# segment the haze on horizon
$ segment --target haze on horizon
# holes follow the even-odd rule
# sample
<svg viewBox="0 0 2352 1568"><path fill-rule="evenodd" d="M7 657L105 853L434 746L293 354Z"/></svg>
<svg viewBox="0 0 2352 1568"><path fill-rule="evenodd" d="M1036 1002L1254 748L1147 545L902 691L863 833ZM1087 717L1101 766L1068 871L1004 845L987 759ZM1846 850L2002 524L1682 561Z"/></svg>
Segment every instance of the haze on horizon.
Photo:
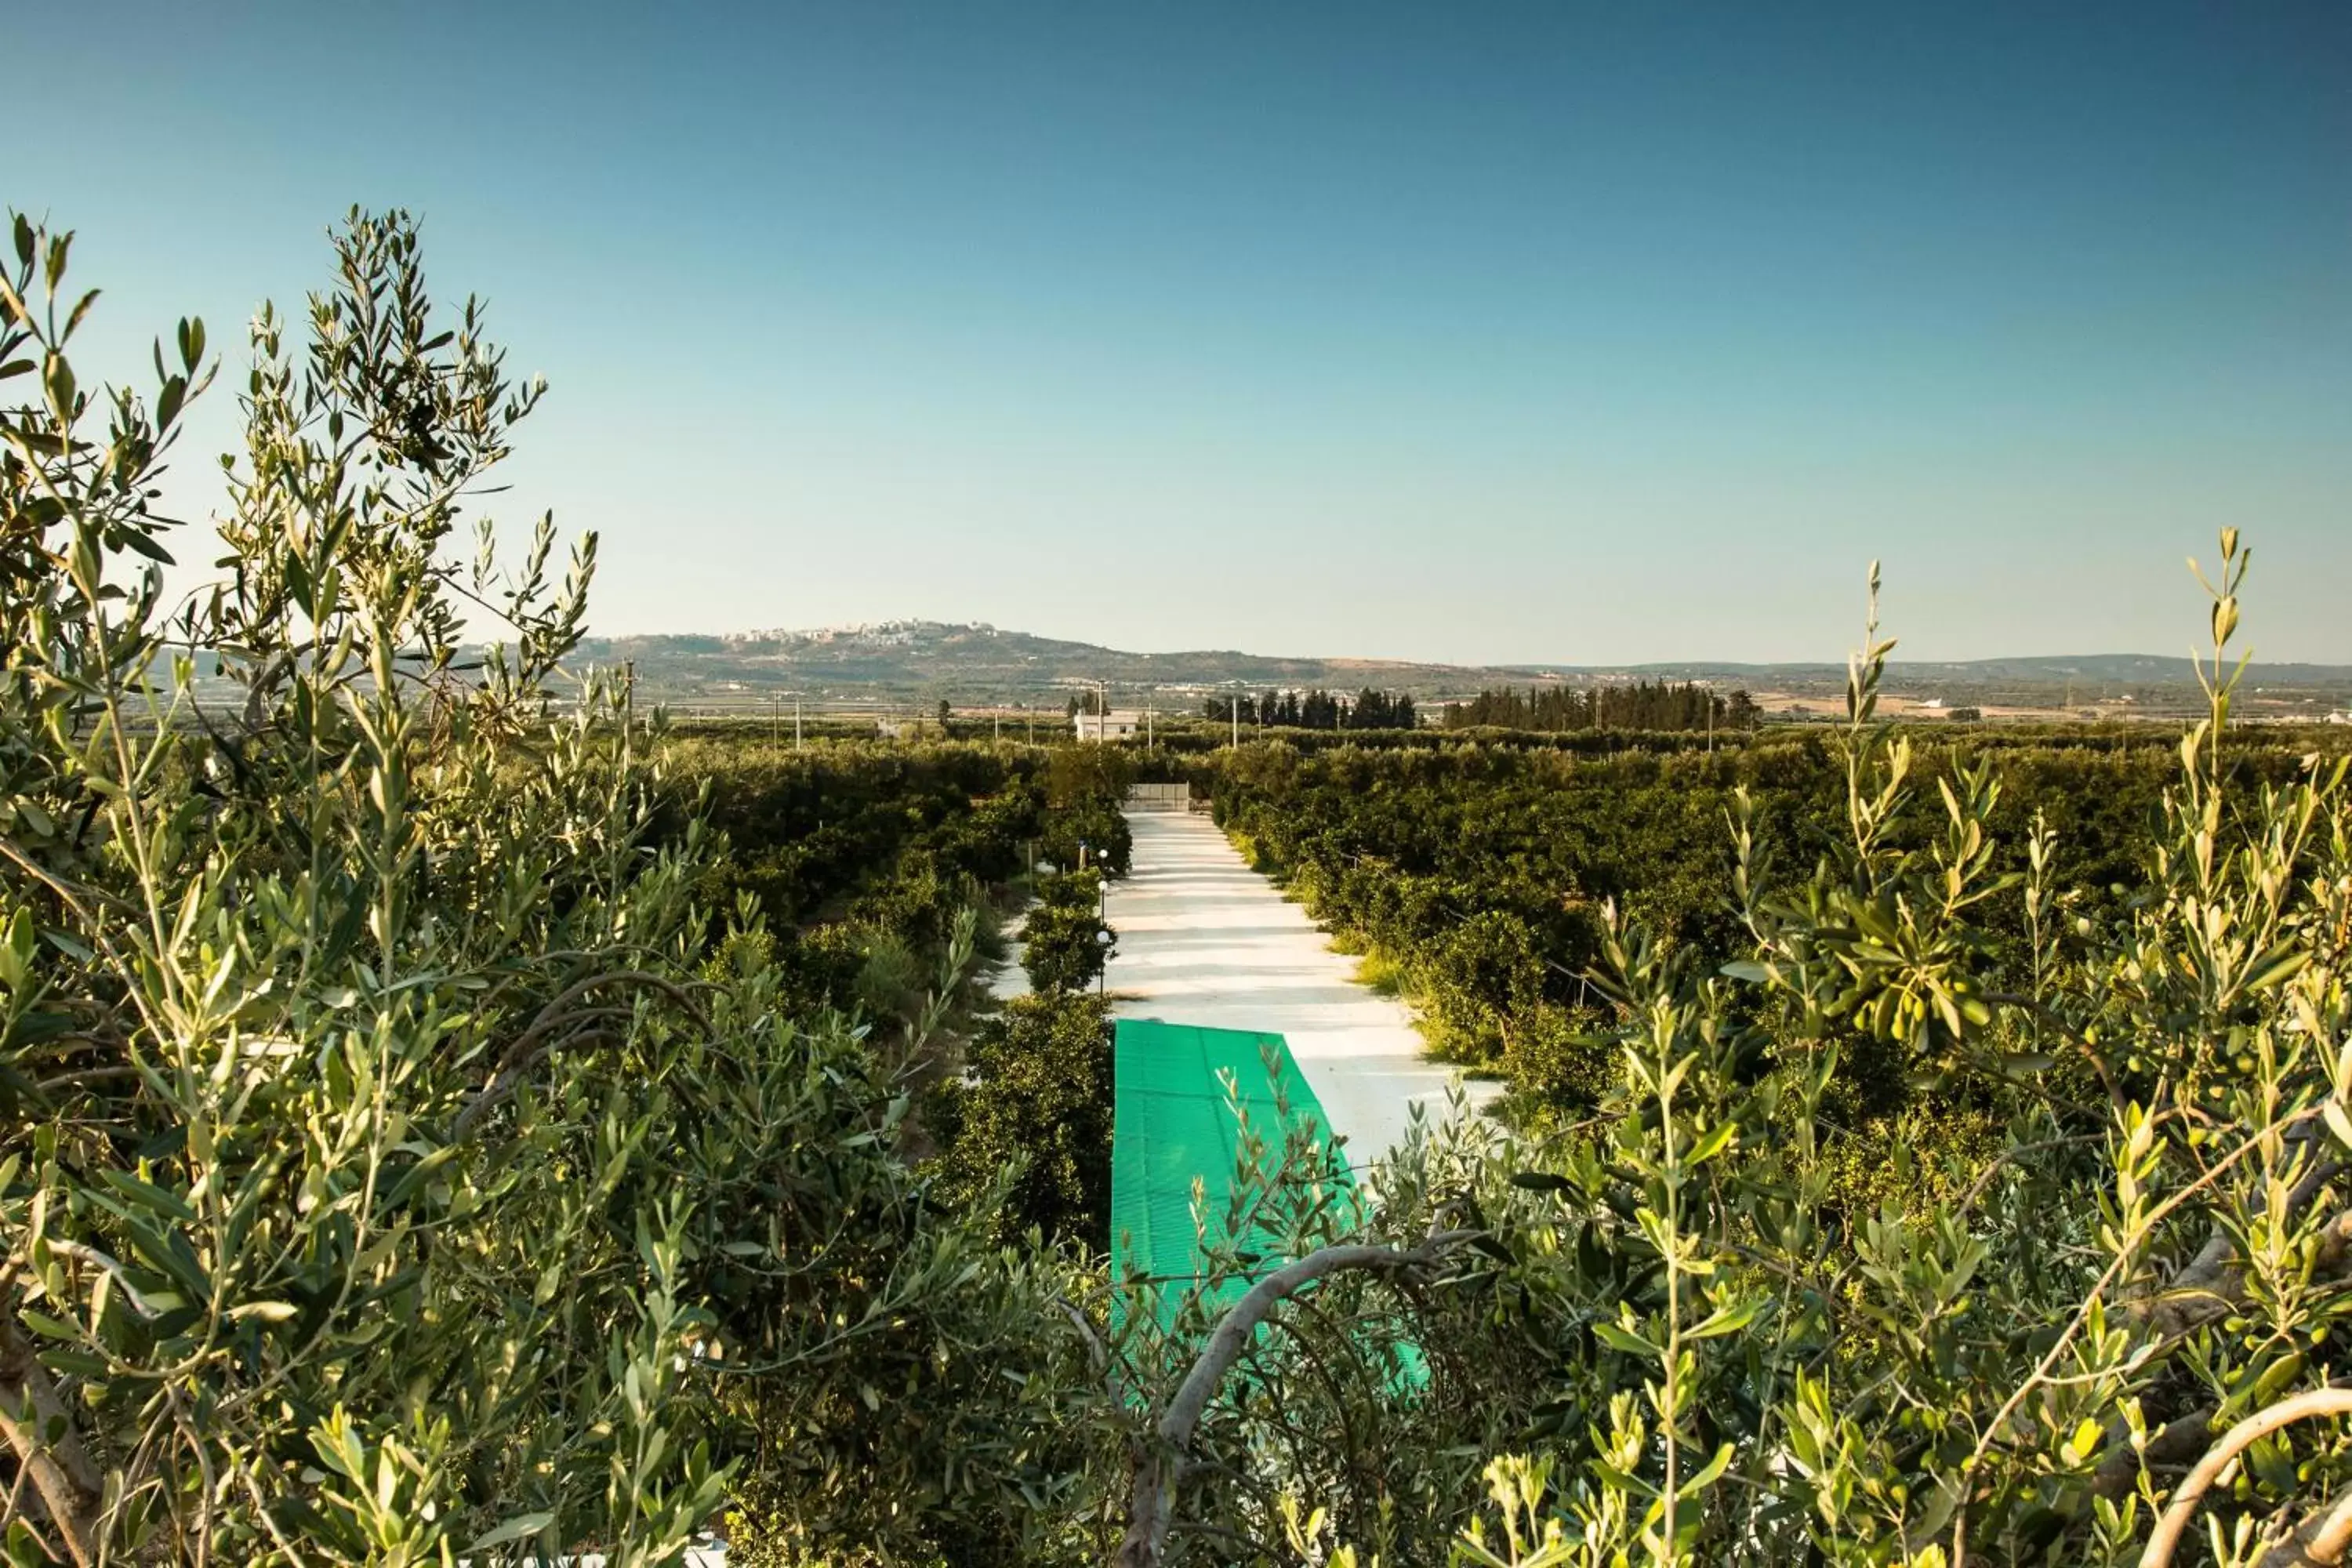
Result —
<svg viewBox="0 0 2352 1568"><path fill-rule="evenodd" d="M325 271L324 227L353 203L419 210L437 293L484 293L513 366L551 379L499 507L603 534L599 633L719 631L914 618L973 621L1139 651L1222 647L1481 664L1832 659L1854 638L1864 562L1885 561L1887 620L1907 658L2182 650L2199 633L2202 602L2181 561L2236 524L2255 546L2246 638L2260 658L2352 664L2352 8L2338 4L1759 7L1200 5L1157 12L1046 6L411 6L366 17L270 1L228 14L100 0L34 40L8 78L14 105L51 143L12 167L0 201L78 230L75 276L106 289L79 361L124 378L178 315L204 315L226 372L177 458L182 504L201 516L234 427L243 323L265 296L293 315Z"/></svg>

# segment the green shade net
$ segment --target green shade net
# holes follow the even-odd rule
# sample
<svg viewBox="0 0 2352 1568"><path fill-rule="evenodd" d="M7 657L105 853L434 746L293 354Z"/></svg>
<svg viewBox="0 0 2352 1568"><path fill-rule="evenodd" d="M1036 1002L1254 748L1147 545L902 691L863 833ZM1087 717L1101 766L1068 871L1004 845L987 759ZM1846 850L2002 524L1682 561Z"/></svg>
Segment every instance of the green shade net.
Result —
<svg viewBox="0 0 2352 1568"><path fill-rule="evenodd" d="M1318 1099L1278 1035L1172 1025L1152 1020L1119 1020L1116 1026L1116 1127L1112 1173L1111 1230L1114 1278L1174 1279L1198 1272L1192 1200L1194 1178L1203 1181L1212 1224L1221 1219L1232 1194L1239 1129L1223 1074L1231 1072L1252 1125L1267 1143L1278 1148L1284 1133L1276 1114L1277 1092L1286 1103L1292 1126L1304 1124L1327 1145L1331 1138ZM1235 1279L1218 1294L1221 1302L1240 1295L1249 1282ZM1172 1316L1177 1289L1162 1293L1162 1311Z"/></svg>
<svg viewBox="0 0 2352 1568"><path fill-rule="evenodd" d="M1220 1224L1232 1195L1240 1129L1232 1102L1237 1099L1264 1142L1278 1149L1284 1133L1277 1118L1277 1095L1286 1105L1291 1127L1303 1126L1328 1147L1332 1138L1318 1100L1279 1035L1171 1025L1155 1020L1119 1020L1115 1030L1116 1120L1112 1174L1111 1237L1115 1280L1139 1276L1170 1282L1156 1297L1161 1327L1171 1324L1191 1276L1199 1272L1192 1197L1195 1178L1203 1183L1209 1221ZM1392 1346L1385 1374L1391 1394L1407 1398L1427 1384L1427 1368L1416 1346ZM1248 1289L1249 1279L1226 1281L1209 1300L1213 1310L1221 1310ZM1345 1163L1335 1162L1331 1180L1353 1187ZM1232 1075L1235 1092L1229 1094L1223 1075Z"/></svg>

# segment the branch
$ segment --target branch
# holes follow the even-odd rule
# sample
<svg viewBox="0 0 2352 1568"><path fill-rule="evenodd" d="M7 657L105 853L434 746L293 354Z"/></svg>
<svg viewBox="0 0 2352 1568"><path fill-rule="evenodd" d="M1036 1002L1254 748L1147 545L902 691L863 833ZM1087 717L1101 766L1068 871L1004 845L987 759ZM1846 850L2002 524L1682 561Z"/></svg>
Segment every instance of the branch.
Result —
<svg viewBox="0 0 2352 1568"><path fill-rule="evenodd" d="M86 898L110 904L122 910L133 908L128 901L100 889L77 885L47 870L4 837L0 837L0 852L30 876L48 888L88 926L94 930L98 923L96 918L80 900Z"/></svg>
<svg viewBox="0 0 2352 1568"><path fill-rule="evenodd" d="M1112 1365L1109 1353L1102 1340L1080 1309L1063 1297L1055 1296L1050 1303L1067 1317L1087 1345L1090 1361L1097 1375L1103 1379L1114 1407L1124 1408L1126 1402L1124 1386Z"/></svg>
<svg viewBox="0 0 2352 1568"><path fill-rule="evenodd" d="M2315 1515L2262 1558L2257 1568L2335 1568L2352 1547L2352 1491L2347 1491L2323 1515Z"/></svg>
<svg viewBox="0 0 2352 1568"><path fill-rule="evenodd" d="M1160 1568L1171 1525L1176 1478L1181 1473L1195 1428L1214 1393L1247 1345L1251 1336L1276 1306L1306 1287L1331 1274L1350 1269L1392 1272L1421 1271L1435 1266L1457 1247L1484 1231L1451 1230L1436 1233L1411 1250L1365 1244L1328 1246L1261 1279L1228 1310L1154 1429L1155 1446L1137 1452L1128 1529L1115 1561L1116 1568Z"/></svg>
<svg viewBox="0 0 2352 1568"><path fill-rule="evenodd" d="M94 1247L69 1239L51 1237L46 1243L52 1250L85 1262L112 1276L115 1288L121 1292L132 1309L142 1319L152 1321L158 1316L157 1311L131 1282L122 1265L110 1255Z"/></svg>
<svg viewBox="0 0 2352 1568"><path fill-rule="evenodd" d="M2055 1029L2088 1061L2100 1080L2113 1110L2120 1113L2127 1102L2105 1059L2087 1037L2066 1018L2033 996L2021 994L1990 992L1981 994L1980 999L1990 1004L2011 1005L2029 1012Z"/></svg>
<svg viewBox="0 0 2352 1568"><path fill-rule="evenodd" d="M2141 1557L2139 1568L2167 1568L2204 1494L2243 1449L2259 1439L2293 1423L2315 1416L2352 1414L2352 1389L2322 1388L2306 1392L2278 1402L2240 1422L2206 1453L2187 1477L2158 1521Z"/></svg>
<svg viewBox="0 0 2352 1568"><path fill-rule="evenodd" d="M2154 1298L2132 1303L2167 1338L2177 1338L2229 1311L2243 1298L2243 1279L2235 1240L2225 1228L2216 1225L2199 1251ZM2332 1181L2343 1173L2344 1165L2330 1160L2315 1160L2287 1194L2284 1217L2295 1220ZM2349 1215L2340 1215L2323 1227L2323 1243L2341 1241L2336 1233Z"/></svg>
<svg viewBox="0 0 2352 1568"><path fill-rule="evenodd" d="M1981 1433L1960 1471L1963 1483L1972 1488L1974 1474L2017 1410L2049 1377L2051 1372L2116 1280L2137 1254L2138 1244L2164 1220L2259 1147L2263 1139L2311 1121L2319 1114L2315 1107L2286 1114L2255 1131L2191 1182L2154 1206L2117 1245L2116 1256L2028 1376L2013 1389ZM1952 1521L1951 1568L1965 1568L1969 1519L1965 1496Z"/></svg>
<svg viewBox="0 0 2352 1568"><path fill-rule="evenodd" d="M2093 1495L2113 1500L2129 1494L2142 1469L2183 1463L2210 1437L2213 1408L2208 1407L2172 1420L2149 1436L2143 1453L2131 1447L2127 1427L2120 1417L2111 1423L2106 1435L2107 1448L2094 1472L2091 1487Z"/></svg>
<svg viewBox="0 0 2352 1568"><path fill-rule="evenodd" d="M100 1549L99 1520L103 1502L103 1478L83 1444L50 1379L17 1325L13 1310L0 1316L0 1429L33 1484L78 1568L89 1568L98 1560Z"/></svg>
<svg viewBox="0 0 2352 1568"><path fill-rule="evenodd" d="M574 984L543 1006L521 1036L507 1047L489 1082L462 1109L451 1128L449 1142L462 1142L488 1112L511 1093L537 1058L534 1047L555 1028L575 1020L563 1010L596 988L609 984L629 984L654 989L670 996L708 1034L711 1026L686 989L663 976L644 971L621 971L591 977Z"/></svg>
<svg viewBox="0 0 2352 1568"><path fill-rule="evenodd" d="M1979 1173L1956 1207L1955 1214L1964 1217L1969 1214L2000 1172L2012 1162L2032 1153L2099 1142L2098 1134L2080 1134L2007 1146Z"/></svg>

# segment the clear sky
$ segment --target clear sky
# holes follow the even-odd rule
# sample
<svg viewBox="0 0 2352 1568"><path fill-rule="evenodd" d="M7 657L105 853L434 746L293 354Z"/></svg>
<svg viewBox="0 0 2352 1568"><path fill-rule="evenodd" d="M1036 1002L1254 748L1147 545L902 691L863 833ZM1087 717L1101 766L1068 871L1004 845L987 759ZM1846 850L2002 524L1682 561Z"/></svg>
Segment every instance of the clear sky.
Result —
<svg viewBox="0 0 2352 1568"><path fill-rule="evenodd" d="M1484 661L1836 658L1853 638L1864 563L1885 558L1889 622L1912 657L2183 649L2203 618L2181 558L2238 523L2257 548L2247 624L2262 657L2352 663L2352 4L1720 4L528 5L89 4L8 22L9 157L0 200L79 229L77 276L108 289L82 375L131 366L179 313L203 313L238 371L242 324L265 295L292 305L325 275L324 227L352 202L420 210L437 289L486 294L514 367L551 377L503 503L604 534L598 629L712 631L912 616L970 620L1151 650L1204 647ZM234 407L221 393L181 467L232 443Z"/></svg>

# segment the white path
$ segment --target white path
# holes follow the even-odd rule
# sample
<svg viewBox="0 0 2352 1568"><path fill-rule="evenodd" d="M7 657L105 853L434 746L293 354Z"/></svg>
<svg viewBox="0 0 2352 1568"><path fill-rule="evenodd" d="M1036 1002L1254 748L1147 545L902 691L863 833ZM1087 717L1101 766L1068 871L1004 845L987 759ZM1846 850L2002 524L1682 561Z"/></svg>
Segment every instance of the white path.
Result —
<svg viewBox="0 0 2352 1568"><path fill-rule="evenodd" d="M1245 865L1236 850L1205 816L1140 812L1129 815L1135 844L1130 876L1109 886L1107 914L1118 940L1107 978L1120 1016L1282 1034L1334 1131L1346 1137L1352 1162L1364 1164L1402 1140L1412 1105L1424 1104L1433 1121L1444 1118L1453 1070L1427 1059L1407 1006L1353 982L1353 960L1333 952L1307 913ZM1475 1100L1490 1098L1491 1086L1471 1085Z"/></svg>

